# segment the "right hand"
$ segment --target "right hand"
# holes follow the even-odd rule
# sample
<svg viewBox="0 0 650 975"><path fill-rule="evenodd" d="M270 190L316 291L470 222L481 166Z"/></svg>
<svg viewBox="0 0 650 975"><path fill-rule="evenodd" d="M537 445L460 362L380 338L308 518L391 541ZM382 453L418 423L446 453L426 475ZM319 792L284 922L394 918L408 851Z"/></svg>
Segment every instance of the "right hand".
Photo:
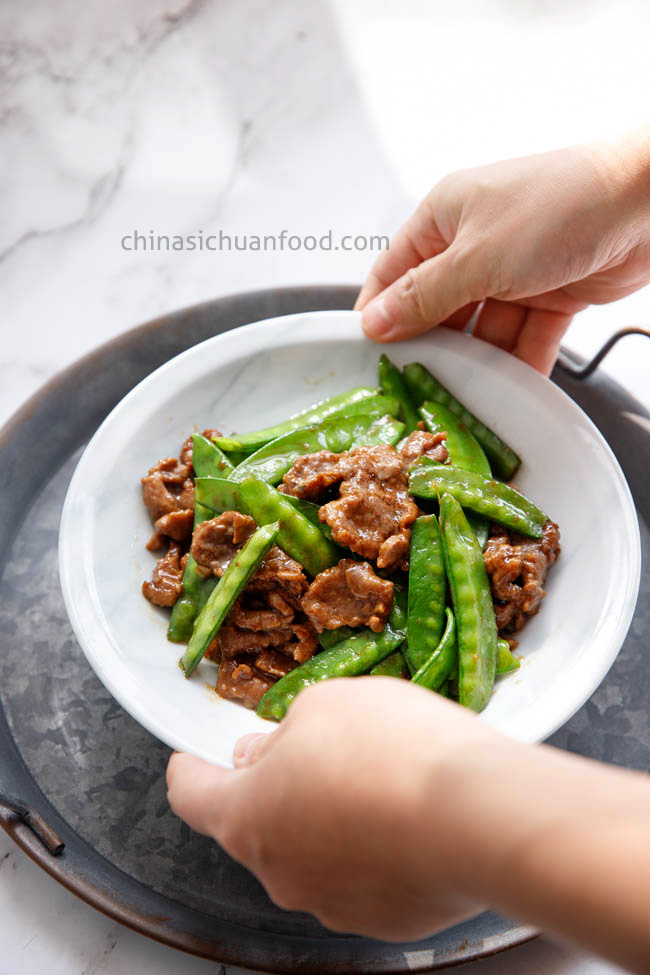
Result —
<svg viewBox="0 0 650 975"><path fill-rule="evenodd" d="M645 136L616 147L578 147L497 163L451 174L433 188L376 261L354 307L362 310L363 327L369 337L385 343L420 334L440 324L464 329L479 302L484 301L473 334L511 352L547 375L552 369L562 337L575 313L591 303L606 303L625 296L650 281L650 140Z"/></svg>

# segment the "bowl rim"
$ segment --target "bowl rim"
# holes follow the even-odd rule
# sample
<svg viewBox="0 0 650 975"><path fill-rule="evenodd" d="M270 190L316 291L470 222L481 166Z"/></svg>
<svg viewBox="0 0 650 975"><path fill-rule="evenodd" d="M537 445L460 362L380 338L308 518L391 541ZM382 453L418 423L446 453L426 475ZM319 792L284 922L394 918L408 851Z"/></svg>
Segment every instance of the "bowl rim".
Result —
<svg viewBox="0 0 650 975"><path fill-rule="evenodd" d="M64 602L76 638L89 663L104 685L132 717L158 738L176 750L198 752L184 738L155 718L123 681L115 678L106 649L106 639L102 640L104 652L100 649L97 630L90 636L87 629L88 606L79 597L83 590L79 585L80 569L74 556L71 530L72 510L84 481L85 470L104 431L119 419L139 397L146 395L148 387L161 381L170 372L201 358L205 349L262 335L270 326L290 325L297 320L308 318L324 323L339 318L342 327L355 328L361 340L360 313L346 310L300 312L258 320L210 337L171 358L147 375L120 400L101 423L84 449L68 487L59 527L59 573ZM517 740L530 743L545 740L572 717L597 689L617 657L633 617L641 576L641 542L636 510L629 486L618 461L607 441L590 418L567 393L546 377L515 357L471 335L453 330L439 329L435 333L437 341L452 348L460 343L480 343L485 357L498 360L499 366L540 389L552 386L554 393L590 430L607 457L624 519L618 526L628 541L625 582L616 619L610 622L610 633L606 640L608 650L602 650L596 659L592 657L579 685L563 684L545 719L529 723L526 734L516 734ZM305 330L304 342L328 340L332 337L313 328ZM99 597L91 585L89 596ZM396 343L399 348L408 346L408 342Z"/></svg>

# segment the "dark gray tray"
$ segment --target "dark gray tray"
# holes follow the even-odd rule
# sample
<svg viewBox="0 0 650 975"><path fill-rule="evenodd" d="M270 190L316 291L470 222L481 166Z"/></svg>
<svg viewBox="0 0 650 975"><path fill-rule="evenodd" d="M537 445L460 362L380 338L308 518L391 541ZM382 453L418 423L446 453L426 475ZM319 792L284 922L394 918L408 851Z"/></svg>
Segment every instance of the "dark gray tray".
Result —
<svg viewBox="0 0 650 975"><path fill-rule="evenodd" d="M418 944L396 946L330 933L309 916L279 910L268 899L258 882L210 841L193 833L170 813L165 798L164 772L169 750L140 727L118 705L91 671L71 632L59 590L56 547L60 512L67 486L82 447L111 408L140 379L170 357L209 336L249 321L303 310L351 307L356 288L304 288L268 291L216 300L141 326L87 356L48 384L13 418L0 435L0 729L0 791L13 796L14 811L0 807L0 823L36 862L91 905L159 941L223 962L265 971L318 973L427 971L481 957L520 943L535 935L531 929L489 913ZM650 438L631 417L648 414L618 387L599 377L580 382L559 371L555 378L595 420L619 456L638 503L644 546L644 571L639 606L623 650L603 685L587 704L552 740L558 746L627 766L648 769L650 748L647 705L650 676L644 657L650 631L650 586L648 552ZM57 841L46 828L59 835L66 848L54 856Z"/></svg>

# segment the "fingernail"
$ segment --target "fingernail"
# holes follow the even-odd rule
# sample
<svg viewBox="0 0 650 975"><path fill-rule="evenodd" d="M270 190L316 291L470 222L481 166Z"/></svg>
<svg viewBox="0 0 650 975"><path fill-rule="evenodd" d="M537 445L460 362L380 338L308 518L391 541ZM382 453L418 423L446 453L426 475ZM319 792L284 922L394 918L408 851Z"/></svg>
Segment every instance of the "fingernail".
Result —
<svg viewBox="0 0 650 975"><path fill-rule="evenodd" d="M381 338L386 337L393 327L393 323L388 316L385 305L385 300L383 296L379 296L371 302L363 309L362 316L362 326L367 335L371 338Z"/></svg>
<svg viewBox="0 0 650 975"><path fill-rule="evenodd" d="M233 752L233 761L235 766L239 768L248 766L255 751L255 743L266 736L261 733L252 733L242 737L236 742Z"/></svg>

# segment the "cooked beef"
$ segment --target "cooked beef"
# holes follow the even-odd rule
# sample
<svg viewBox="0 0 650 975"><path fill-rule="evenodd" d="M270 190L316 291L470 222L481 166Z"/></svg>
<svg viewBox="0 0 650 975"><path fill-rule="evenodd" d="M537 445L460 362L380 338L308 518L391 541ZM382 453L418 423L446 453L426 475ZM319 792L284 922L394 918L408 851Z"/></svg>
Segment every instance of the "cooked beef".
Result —
<svg viewBox="0 0 650 975"><path fill-rule="evenodd" d="M407 568L410 528L417 516L418 508L408 493L407 477L403 469L403 457L390 445L379 445L371 447L360 447L341 455L341 465L344 476L339 489L339 498L320 507L319 517L331 527L333 540L365 558L376 562L379 568Z"/></svg>
<svg viewBox="0 0 650 975"><path fill-rule="evenodd" d="M155 523L155 529L158 534L168 536L176 541L182 542L191 539L194 517L194 511L189 507L188 509L171 512L160 517Z"/></svg>
<svg viewBox="0 0 650 975"><path fill-rule="evenodd" d="M297 662L291 659L284 654L273 650L264 650L255 658L255 668L265 674L278 679L284 676L297 666Z"/></svg>
<svg viewBox="0 0 650 975"><path fill-rule="evenodd" d="M425 430L417 429L410 434L400 450L407 468L411 467L417 460L424 456L444 464L448 458L448 452L444 442L446 438L446 432L432 433Z"/></svg>
<svg viewBox="0 0 650 975"><path fill-rule="evenodd" d="M155 605L169 607L174 605L181 593L184 567L181 563L183 553L181 547L176 543L172 541L166 554L159 560L154 568L151 582L145 581L142 585L142 591L144 596Z"/></svg>
<svg viewBox="0 0 650 975"><path fill-rule="evenodd" d="M318 649L318 644L313 626L307 619L289 621L284 627L276 627L265 630L251 630L228 622L222 626L210 654L212 659L218 659L220 653L223 658L234 658L242 653L257 654L269 648L273 648L298 662L303 662L311 658Z"/></svg>
<svg viewBox="0 0 650 975"><path fill-rule="evenodd" d="M249 584L248 591L268 594L266 599L270 605L279 610L280 599L285 610L289 608L296 610L300 608L300 598L309 586L302 566L276 545L271 548Z"/></svg>
<svg viewBox="0 0 650 975"><path fill-rule="evenodd" d="M216 690L221 697L238 702L251 709L255 709L263 695L275 682L274 678L262 673L255 668L253 658L247 657L242 657L238 659L224 659L220 662Z"/></svg>
<svg viewBox="0 0 650 975"><path fill-rule="evenodd" d="M193 462L193 445L192 434L183 443L180 454L180 459L182 463L187 465L192 466ZM207 429L202 431L202 436L210 440L216 438L221 437L221 432L216 429Z"/></svg>
<svg viewBox="0 0 650 975"><path fill-rule="evenodd" d="M340 482L344 475L341 465L341 458L345 455L332 453L326 449L314 454L299 457L284 477L280 490L296 497L313 501L319 500L328 489Z"/></svg>
<svg viewBox="0 0 650 975"><path fill-rule="evenodd" d="M548 520L543 527L542 539L534 540L509 531L498 525L493 525L484 552L484 559L490 580L498 629L500 633L519 631L528 617L536 614L545 592L543 587L549 567L554 563L560 553L560 537L558 525Z"/></svg>
<svg viewBox="0 0 650 975"><path fill-rule="evenodd" d="M177 458L165 458L152 467L146 476L141 479L144 501L154 522L166 514L185 509L194 508L194 491L191 466L181 463Z"/></svg>
<svg viewBox="0 0 650 975"><path fill-rule="evenodd" d="M164 547L168 541L165 536L156 531L151 536L145 546L149 551L157 551Z"/></svg>
<svg viewBox="0 0 650 975"><path fill-rule="evenodd" d="M219 653L225 658L234 658L244 653L255 654L269 647L282 648L288 644L293 638L293 629L289 627L281 629L277 628L266 631L255 631L239 627L228 622L221 627L217 638L219 644L211 649L211 658L218 657Z"/></svg>
<svg viewBox="0 0 650 975"><path fill-rule="evenodd" d="M196 528L192 539L191 554L199 566L212 572L220 577L239 550L256 530L255 521L247 515L243 515L235 511L227 511L216 517L204 522Z"/></svg>
<svg viewBox="0 0 650 975"><path fill-rule="evenodd" d="M289 606L289 614L282 613L277 610L263 605L244 607L242 597L233 605L229 618L232 623L239 627L258 632L268 630L285 628L294 618L294 610Z"/></svg>
<svg viewBox="0 0 650 975"><path fill-rule="evenodd" d="M310 586L301 603L303 610L318 632L346 625L354 627L366 625L376 632L380 632L392 607L394 586L392 582L384 580L377 576L369 563L343 559L337 565L318 574Z"/></svg>

